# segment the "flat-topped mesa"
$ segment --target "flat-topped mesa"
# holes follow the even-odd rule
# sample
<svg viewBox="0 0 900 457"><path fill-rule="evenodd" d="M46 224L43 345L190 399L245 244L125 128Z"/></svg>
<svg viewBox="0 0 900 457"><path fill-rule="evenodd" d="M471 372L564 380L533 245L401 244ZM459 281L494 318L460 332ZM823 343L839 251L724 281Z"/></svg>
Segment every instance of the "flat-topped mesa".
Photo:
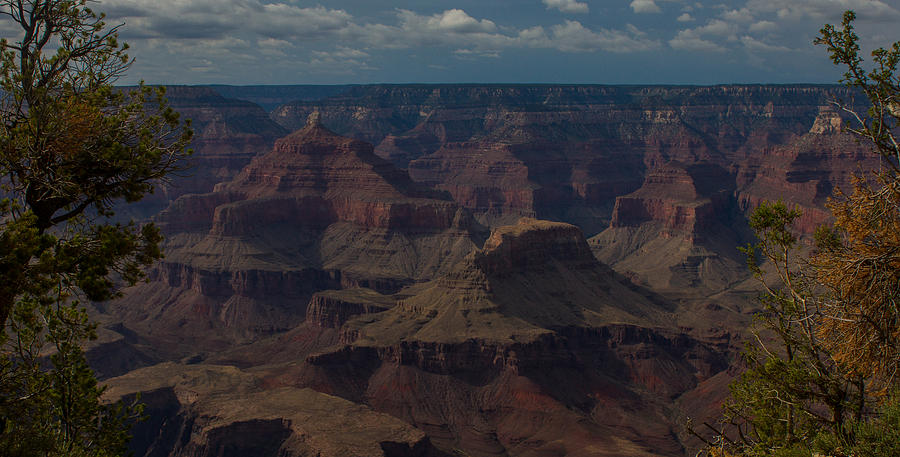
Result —
<svg viewBox="0 0 900 457"><path fill-rule="evenodd" d="M721 214L729 206L734 187L734 181L727 171L717 165L702 163L690 165L674 161L651 170L642 187L634 192L617 198L610 227L635 227L650 222L661 223L666 234L671 235L682 234L691 237L712 226L719 220Z"/></svg>
<svg viewBox="0 0 900 457"><path fill-rule="evenodd" d="M445 455L434 448L424 432L396 418L350 401L308 389L289 387L268 388L259 378L231 366L164 363L135 371L109 381L105 399L111 402L121 401L130 402L139 394L149 418L134 427L135 439L129 443L130 450L137 455L152 455L210 457L226 455L303 456L340 457L344 456L387 457L411 456L432 457Z"/></svg>
<svg viewBox="0 0 900 457"><path fill-rule="evenodd" d="M641 188L631 193L617 198L610 227L589 240L596 256L633 280L661 289L686 290L693 288L708 290L720 290L745 275L742 259L737 258L733 247L742 243L744 224L734 197L735 177L722 167L706 162L690 164L673 161L650 170Z"/></svg>
<svg viewBox="0 0 900 457"><path fill-rule="evenodd" d="M676 329L670 306L655 299L594 260L578 227L563 223L522 218L517 224L496 228L482 247L465 258L453 271L433 281L412 285L395 295L399 302L389 310L350 319L341 327L340 344L307 355L308 368L324 378L335 379L352 366L353 385L364 386L358 395L377 409L417 423L433 424L435 439L478 455L524 455L520 443L539 440L562 412L581 415L569 425L561 425L553 434L570 448L546 454L636 455L631 447L597 454L597 442L578 443L575 436L594 436L574 430L586 424L589 428L615 423L618 427L630 413L609 415L614 398L675 398L724 366L709 350ZM465 427L477 421L478 431L489 430L487 439ZM678 455L682 448L677 447L664 455ZM642 408L637 423L649 417ZM441 413L435 416L433 405L439 405ZM491 452L485 452L483 443L491 444ZM302 380L311 385L318 380ZM661 404L650 399L645 404Z"/></svg>
<svg viewBox="0 0 900 457"><path fill-rule="evenodd" d="M809 133L821 135L832 134L839 134L842 130L844 122L839 113L830 106L822 106L817 116Z"/></svg>
<svg viewBox="0 0 900 457"><path fill-rule="evenodd" d="M829 220L831 216L825 205L836 189L847 191L853 187L854 176L858 171L875 170L879 168L879 156L872 153L870 147L842 128L849 118L830 106L822 106L808 132L796 138L790 143L769 148L739 164L737 168L738 200L741 209L748 213L765 201L785 200L789 204L798 205L803 215L794 223L794 228L802 233L811 234L821 225Z"/></svg>
<svg viewBox="0 0 900 457"><path fill-rule="evenodd" d="M500 275L519 270L541 268L549 261L565 262L570 265L592 267L598 265L580 229L571 224L526 218L522 218L514 225L500 227L494 230L484 245L483 249L474 255L474 262L488 275Z"/></svg>
<svg viewBox="0 0 900 457"><path fill-rule="evenodd" d="M351 344L365 346L391 346L400 341L418 341L443 343L465 341L472 339L498 344L531 341L563 327L591 328L616 323L656 326L665 325L666 311L594 258L583 235L577 227L563 223L523 218L518 224L496 228L481 249L475 250L448 272L429 282L414 285L400 292L404 297L390 310L360 319L351 319L344 327L345 334L360 336Z"/></svg>

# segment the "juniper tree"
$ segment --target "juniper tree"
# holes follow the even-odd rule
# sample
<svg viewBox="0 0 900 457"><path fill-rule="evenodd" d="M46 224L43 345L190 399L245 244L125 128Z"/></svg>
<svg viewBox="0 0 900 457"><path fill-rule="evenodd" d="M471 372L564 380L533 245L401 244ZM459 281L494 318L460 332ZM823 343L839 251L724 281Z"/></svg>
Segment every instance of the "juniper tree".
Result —
<svg viewBox="0 0 900 457"><path fill-rule="evenodd" d="M122 451L127 434L119 411L98 401L102 392L86 361L80 345L96 333L82 302L107 300L117 294L117 284L135 283L142 275L142 267L161 257L159 231L151 224L111 222L116 206L139 200L170 173L182 166L192 132L166 104L163 89L142 86L128 92L112 86L132 64L126 45L118 41L118 26L108 27L103 16L92 11L89 0L1 0L0 19L19 32L0 41L0 275L0 455L115 455Z"/></svg>
<svg viewBox="0 0 900 457"><path fill-rule="evenodd" d="M800 214L781 203L761 205L750 218L760 242L745 249L751 269L760 280L765 277L754 255L760 251L777 278L773 285L765 282L759 330L744 353L747 369L731 386L731 397L724 405L724 417L705 451L709 456L875 456L900 455L900 393L897 376L900 365L900 150L897 137L900 126L900 42L872 51L872 68L866 71L852 23L856 14L846 11L840 29L826 24L815 43L825 46L833 62L846 68L841 82L860 91L872 107L861 113L842 101L835 102L850 120L846 129L871 145L873 153L881 158L880 168L855 175L851 194L839 192L827 203L834 221L816 231L813 255L802 257L790 225Z"/></svg>

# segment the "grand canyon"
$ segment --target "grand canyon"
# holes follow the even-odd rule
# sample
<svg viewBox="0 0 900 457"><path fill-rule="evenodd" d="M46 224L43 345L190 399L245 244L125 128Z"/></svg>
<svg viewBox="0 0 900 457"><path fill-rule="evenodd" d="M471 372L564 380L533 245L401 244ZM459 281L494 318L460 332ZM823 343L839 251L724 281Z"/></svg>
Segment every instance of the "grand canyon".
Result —
<svg viewBox="0 0 900 457"><path fill-rule="evenodd" d="M132 451L145 457L284 456L691 456L699 443L685 432L685 423L716 418L729 381L741 370L739 354L756 310L757 288L737 247L754 240L746 218L760 202L780 199L804 211L794 229L807 235L829 219L824 205L837 189L849 187L855 170L878 167L877 157L842 129L843 118L832 102L860 98L851 89L822 85L627 86L577 85L357 85L349 86L175 86L167 90L171 105L194 123L192 167L120 214L157 224L165 235L165 257L119 299L97 305L95 317L102 325L86 354L107 388L107 401L140 398L149 419L133 429Z"/></svg>

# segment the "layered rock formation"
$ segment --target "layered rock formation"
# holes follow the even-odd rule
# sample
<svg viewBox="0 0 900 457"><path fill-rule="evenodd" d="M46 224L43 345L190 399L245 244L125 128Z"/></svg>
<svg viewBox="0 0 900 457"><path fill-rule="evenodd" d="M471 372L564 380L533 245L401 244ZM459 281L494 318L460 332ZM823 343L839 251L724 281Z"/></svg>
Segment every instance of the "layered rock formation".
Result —
<svg viewBox="0 0 900 457"><path fill-rule="evenodd" d="M363 378L355 382L329 383L330 393L363 402L421 428L443 449L458 448L470 455L680 455L683 446L674 436L677 425L666 419L665 404L725 367L725 358L708 345L681 333L673 324L673 306L596 262L580 230L570 224L524 219L516 225L496 228L481 249L474 251L446 275L433 281L408 287L395 296L398 304L383 312L355 317L342 327L341 345L308 355L308 366L280 379L287 384L322 388L322 379ZM627 424L650 424L637 432Z"/></svg>
<svg viewBox="0 0 900 457"><path fill-rule="evenodd" d="M189 119L194 135L191 146L193 154L186 164L187 169L180 172L168 182L158 186L155 192L136 205L128 205L121 207L128 215L139 218L149 217L162 210L172 201L184 194L211 192L216 184L232 179L254 156L269 151L277 138L288 133L281 126L272 121L264 110L252 103L235 99L225 98L212 89L199 87L169 86L166 93L170 106L181 114L182 119Z"/></svg>
<svg viewBox="0 0 900 457"><path fill-rule="evenodd" d="M309 112L321 111L324 123L339 132L375 143L377 152L402 167L408 167L412 178L451 192L455 199L489 224L504 223L526 214L578 223L590 236L608 228L616 198L639 188L649 172L675 159L688 165L703 161L721 166L740 177L736 182L745 210L769 194L783 195L813 213L820 207L821 197L810 198L810 193L827 195L831 187L845 183L840 174L848 169L848 163L827 158L855 156L849 137L834 131L834 112L826 108L834 99L853 99L850 90L832 86L714 86L710 87L508 86L437 85L433 86L360 86L321 100L291 103L274 110L272 119L289 128L301 124ZM833 170L831 176L815 176L802 170L812 164ZM779 157L806 148L808 161ZM809 135L829 137L817 143ZM769 171L767 164L778 162L778 166Z"/></svg>
<svg viewBox="0 0 900 457"><path fill-rule="evenodd" d="M396 299L389 295L380 294L370 289L354 288L355 289L333 290L319 292L313 295L307 307L306 314L306 321L311 324L327 328L341 328L351 317L363 314L374 314L389 310L396 305Z"/></svg>
<svg viewBox="0 0 900 457"><path fill-rule="evenodd" d="M359 86L295 92L312 95L274 110L272 118L293 132L235 173L232 165L212 192L180 197L156 219L167 233L166 260L110 310L117 327L90 351L115 362L103 375L110 376L164 359L241 366L247 373L224 367L164 365L118 379L120 396L147 389L166 431L140 442L147 455L218 455L227 450L264 455L413 455L432 455L432 444L450 455L685 455L687 444L679 436L685 416L715 415L731 373L726 369L755 310L738 246L749 240L744 216L762 200L783 198L805 210L798 229L809 232L828 215L821 206L835 187L846 187L854 170L873 167L866 149L839 130L840 116L827 106L830 99L853 95L842 88L811 86L622 87L592 86L437 86ZM322 427L344 427L341 417L352 413L364 418L346 439ZM272 103L285 95L266 89L248 95Z"/></svg>
<svg viewBox="0 0 900 457"><path fill-rule="evenodd" d="M746 276L743 263L736 248L749 235L734 198L735 177L718 165L702 162L689 165L677 161L662 165L650 171L642 187L636 191L617 198L610 227L590 240L592 247L599 258L637 282L650 285L657 290L695 291L701 293L721 290Z"/></svg>
<svg viewBox="0 0 900 457"><path fill-rule="evenodd" d="M195 365L188 366L168 363L138 370L107 382L108 389L104 397L109 401L130 400L139 392L148 420L135 426L130 447L136 456L177 456L210 457L236 455L299 457L307 456L414 457L440 456L423 432L390 416L377 413L364 406L307 389L287 388L265 389L256 377L232 367Z"/></svg>
<svg viewBox="0 0 900 457"><path fill-rule="evenodd" d="M474 252L445 276L431 282L406 289L404 293L411 296L400 301L394 309L365 320L366 325L358 330L359 338L354 344L396 344L405 339L432 343L455 343L473 339L495 343L529 342L557 328L574 326L589 327L613 323L647 326L657 326L666 320L664 309L628 287L607 268L596 262L579 228L568 224L522 218L518 224L495 229L482 248Z"/></svg>
<svg viewBox="0 0 900 457"><path fill-rule="evenodd" d="M823 205L836 189L852 191L853 174L864 174L879 168L879 160L867 144L857 141L857 138L841 130L843 123L848 122L829 106L822 106L819 110L815 119L806 131L800 132L794 140L788 143L771 145L762 148L739 164L737 169L738 199L741 208L750 210L763 201L783 200L798 205L804 213L796 226L804 233L812 233L817 226L827 221L829 214Z"/></svg>
<svg viewBox="0 0 900 457"><path fill-rule="evenodd" d="M401 285L430 278L466 254L474 247L472 230L478 230L467 213L444 194L423 188L409 179L408 175L373 154L371 145L330 133L313 117L307 127L277 141L272 152L256 158L232 181L218 185L213 193L183 196L156 219L167 235L167 259L150 274L151 283L136 286L118 306L121 319L160 339L179 341L183 338L201 341L211 349L270 332L290 329L303 321L307 302L315 291L357 286L369 287L384 292L396 291ZM215 337L199 334L216 328Z"/></svg>

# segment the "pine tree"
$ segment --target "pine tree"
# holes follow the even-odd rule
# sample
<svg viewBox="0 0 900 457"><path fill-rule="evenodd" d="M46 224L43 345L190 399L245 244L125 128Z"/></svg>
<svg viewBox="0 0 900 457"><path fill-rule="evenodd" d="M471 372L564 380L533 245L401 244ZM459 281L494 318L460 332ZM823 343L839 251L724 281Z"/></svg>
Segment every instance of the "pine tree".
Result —
<svg viewBox="0 0 900 457"><path fill-rule="evenodd" d="M0 17L18 28L19 35L0 41L0 297L0 455L121 456L128 436L124 422L140 410L100 403L102 392L80 346L96 334L83 303L109 299L117 294L117 284L133 283L142 277L142 268L161 257L159 231L152 225L111 222L116 206L140 199L171 172L183 166L191 131L165 103L164 90L141 86L130 92L112 87L132 63L125 45L118 42L118 27L107 27L103 15L91 11L88 0L1 0Z"/></svg>

